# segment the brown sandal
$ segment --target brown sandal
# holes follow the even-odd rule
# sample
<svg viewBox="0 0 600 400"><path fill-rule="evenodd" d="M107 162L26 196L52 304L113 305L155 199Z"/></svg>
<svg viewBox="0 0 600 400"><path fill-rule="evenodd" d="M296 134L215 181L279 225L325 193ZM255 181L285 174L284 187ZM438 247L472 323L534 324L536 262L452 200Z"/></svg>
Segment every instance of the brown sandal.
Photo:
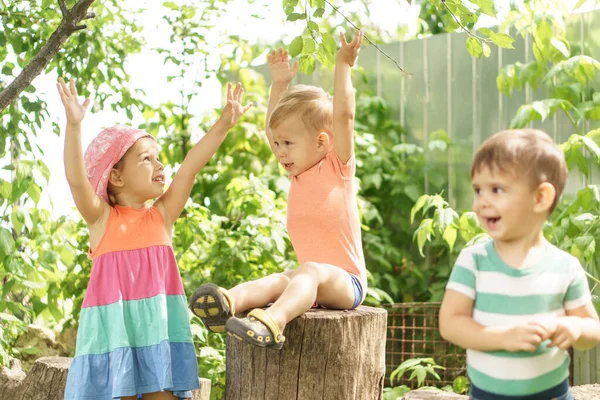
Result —
<svg viewBox="0 0 600 400"><path fill-rule="evenodd" d="M214 284L206 284L201 286L195 291L190 300L190 308L195 315L201 318L207 329L213 332L222 333L225 331L225 324L235 314L234 303L226 289L221 288Z"/></svg>
<svg viewBox="0 0 600 400"><path fill-rule="evenodd" d="M273 320L263 309L254 309L245 318L230 318L225 325L225 329L228 335L240 340L242 340L260 347L272 348L277 350L281 349L285 341L285 339L276 323Z"/></svg>

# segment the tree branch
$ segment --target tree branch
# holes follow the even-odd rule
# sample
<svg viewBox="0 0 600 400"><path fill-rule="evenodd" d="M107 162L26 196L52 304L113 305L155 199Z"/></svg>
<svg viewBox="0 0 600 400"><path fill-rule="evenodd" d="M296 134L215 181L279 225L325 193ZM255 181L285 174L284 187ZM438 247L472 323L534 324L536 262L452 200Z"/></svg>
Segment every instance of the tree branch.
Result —
<svg viewBox="0 0 600 400"><path fill-rule="evenodd" d="M86 25L78 25L82 20L90 18L93 13L88 13L88 9L95 0L79 0L71 10L67 9L65 0L58 0L60 6L63 13L63 18L59 26L52 34L46 43L42 48L14 80L0 94L0 112L10 105L20 94L44 69L50 61L62 47L71 35L78 30L85 29Z"/></svg>
<svg viewBox="0 0 600 400"><path fill-rule="evenodd" d="M386 53L376 44L364 33L364 38L372 45L381 53L386 57L392 61L400 71L408 75L412 75L407 72L391 57ZM336 7L329 1L325 0L326 3L335 11L339 14L353 27L357 30L361 30Z"/></svg>
<svg viewBox="0 0 600 400"><path fill-rule="evenodd" d="M63 17L67 15L69 10L68 9L67 5L65 0L58 0L58 1L62 15L63 15Z"/></svg>

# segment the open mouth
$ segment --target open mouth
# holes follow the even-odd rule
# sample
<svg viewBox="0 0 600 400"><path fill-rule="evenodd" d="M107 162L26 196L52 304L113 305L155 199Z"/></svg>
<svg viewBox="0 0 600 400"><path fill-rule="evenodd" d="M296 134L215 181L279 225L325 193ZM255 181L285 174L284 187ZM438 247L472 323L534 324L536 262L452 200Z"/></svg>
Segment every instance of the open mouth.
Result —
<svg viewBox="0 0 600 400"><path fill-rule="evenodd" d="M158 182L164 184L165 181L164 176L165 175L162 175L158 176L154 178L153 179L154 182Z"/></svg>
<svg viewBox="0 0 600 400"><path fill-rule="evenodd" d="M490 228L494 228L500 220L502 218L498 217L490 217L492 218L487 218L485 219L487 227Z"/></svg>
<svg viewBox="0 0 600 400"><path fill-rule="evenodd" d="M289 170L293 165L293 163L284 163L282 164L286 170Z"/></svg>

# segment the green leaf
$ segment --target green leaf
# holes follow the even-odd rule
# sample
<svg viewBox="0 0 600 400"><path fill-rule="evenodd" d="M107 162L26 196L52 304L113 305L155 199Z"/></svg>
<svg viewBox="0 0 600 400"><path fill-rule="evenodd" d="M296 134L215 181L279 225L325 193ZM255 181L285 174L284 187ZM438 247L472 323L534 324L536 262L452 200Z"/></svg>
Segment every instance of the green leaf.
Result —
<svg viewBox="0 0 600 400"><path fill-rule="evenodd" d="M453 209L449 208L439 208L435 210L434 216L434 220L437 225L439 232L441 233L445 232L446 228L454 223L455 219L458 219L458 215Z"/></svg>
<svg viewBox="0 0 600 400"><path fill-rule="evenodd" d="M452 252L454 244L455 244L457 236L457 229L452 226L448 226L445 230L443 234L443 240L448 244L450 251L451 252Z"/></svg>
<svg viewBox="0 0 600 400"><path fill-rule="evenodd" d="M287 20L290 21L295 21L306 18L306 15L303 13L292 13L287 16Z"/></svg>
<svg viewBox="0 0 600 400"><path fill-rule="evenodd" d="M313 13L313 17L317 18L321 18L324 14L325 10L324 8L319 8Z"/></svg>
<svg viewBox="0 0 600 400"><path fill-rule="evenodd" d="M329 54L335 55L337 51L337 45L335 39L331 35L327 33L323 33L322 36L322 45Z"/></svg>
<svg viewBox="0 0 600 400"><path fill-rule="evenodd" d="M25 213L21 207L17 206L14 206L11 215L11 221L14 229L18 236L22 231L23 226L25 222Z"/></svg>
<svg viewBox="0 0 600 400"><path fill-rule="evenodd" d="M477 39L471 36L466 40L466 43L467 49L471 56L476 58L480 58L483 51L481 44L481 42Z"/></svg>
<svg viewBox="0 0 600 400"><path fill-rule="evenodd" d="M174 2L168 1L164 2L163 1L163 6L172 10L178 10L178 6Z"/></svg>
<svg viewBox="0 0 600 400"><path fill-rule="evenodd" d="M578 0L578 1L573 8L572 12L576 10L586 3L589 0Z"/></svg>
<svg viewBox="0 0 600 400"><path fill-rule="evenodd" d="M498 33L491 37L490 38L491 41L500 47L505 48L512 49L514 48L512 44L515 40L510 36L506 34Z"/></svg>
<svg viewBox="0 0 600 400"><path fill-rule="evenodd" d="M11 183L2 179L0 179L0 198L4 198L5 199L9 198L12 192L12 187Z"/></svg>
<svg viewBox="0 0 600 400"><path fill-rule="evenodd" d="M38 204L41 196L41 188L36 184L32 184L27 188L27 192L30 197L36 205Z"/></svg>
<svg viewBox="0 0 600 400"><path fill-rule="evenodd" d="M420 254L424 257L423 249L426 241L430 240L431 236L433 232L433 220L430 218L423 220L417 229L414 233L417 237L417 242Z"/></svg>
<svg viewBox="0 0 600 400"><path fill-rule="evenodd" d="M28 347L24 348L21 348L20 351L21 354L36 355L40 353L40 350L35 347Z"/></svg>
<svg viewBox="0 0 600 400"><path fill-rule="evenodd" d="M313 73L315 69L316 65L316 63L314 57L310 55L304 55L300 58L299 63L299 70L307 75L309 75Z"/></svg>
<svg viewBox="0 0 600 400"><path fill-rule="evenodd" d="M496 17L496 13L494 7L494 1L492 0L471 0L472 4L478 5L483 13L495 18Z"/></svg>
<svg viewBox="0 0 600 400"><path fill-rule="evenodd" d="M303 48L305 53L308 54L312 54L316 49L316 42L311 38L305 38L304 41Z"/></svg>
<svg viewBox="0 0 600 400"><path fill-rule="evenodd" d="M414 218L417 213L423 208L427 201L430 196L426 194L420 196L415 204L411 210L411 225L414 221Z"/></svg>
<svg viewBox="0 0 600 400"><path fill-rule="evenodd" d="M417 368L416 373L417 378L419 387L423 385L423 383L427 376L427 372L425 368L421 367L422 368Z"/></svg>
<svg viewBox="0 0 600 400"><path fill-rule="evenodd" d="M452 387L455 393L461 394L466 393L469 388L470 383L468 378L464 376L458 376L454 381L452 385Z"/></svg>
<svg viewBox="0 0 600 400"><path fill-rule="evenodd" d="M289 47L289 56L294 57L298 55L302 52L303 46L303 40L302 36L296 36L298 37L294 38Z"/></svg>
<svg viewBox="0 0 600 400"><path fill-rule="evenodd" d="M312 20L308 22L307 26L309 30L315 32L319 32L319 26Z"/></svg>
<svg viewBox="0 0 600 400"><path fill-rule="evenodd" d="M491 38L491 37L495 35L495 32L488 28L480 28L478 31L483 34L487 37Z"/></svg>
<svg viewBox="0 0 600 400"><path fill-rule="evenodd" d="M2 260L8 255L13 253L15 247L15 243L13 238L11 232L4 228L0 227L0 260Z"/></svg>
<svg viewBox="0 0 600 400"><path fill-rule="evenodd" d="M486 58L490 56L491 54L491 49L488 45L487 43L483 42L482 44L483 54Z"/></svg>
<svg viewBox="0 0 600 400"><path fill-rule="evenodd" d="M566 44L562 41L554 38L551 40L551 44L560 52L566 57L568 58L570 55L569 49L568 49Z"/></svg>

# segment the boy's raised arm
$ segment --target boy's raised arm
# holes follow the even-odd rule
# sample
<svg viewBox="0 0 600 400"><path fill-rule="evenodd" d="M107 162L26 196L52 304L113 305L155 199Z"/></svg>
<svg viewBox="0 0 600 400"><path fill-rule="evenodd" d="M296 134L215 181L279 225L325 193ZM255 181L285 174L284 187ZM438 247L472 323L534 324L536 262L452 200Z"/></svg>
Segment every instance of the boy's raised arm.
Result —
<svg viewBox="0 0 600 400"><path fill-rule="evenodd" d="M288 89L289 84L293 79L298 69L298 63L296 60L290 69L288 51L281 48L278 51L274 50L268 55L268 65L272 80L271 92L269 98L268 106L266 115L265 128L267 137L271 148L274 154L276 151L275 146L269 125L269 121L272 113L279 100Z"/></svg>
<svg viewBox="0 0 600 400"><path fill-rule="evenodd" d="M333 113L334 144L336 153L342 162L346 163L352 155L354 150L353 137L354 129L355 107L355 95L351 77L351 68L356 62L363 39L363 35L362 31L358 31L356 36L351 43L347 43L344 34L340 33L341 46L336 58L334 81Z"/></svg>
<svg viewBox="0 0 600 400"><path fill-rule="evenodd" d="M165 225L170 229L180 215L191 192L197 173L208 163L225 139L229 130L236 125L240 118L252 105L251 103L245 106L241 106L242 96L244 91L240 83L233 91L230 82L227 87L227 103L219 119L213 126L191 150L187 155L167 191L157 200L155 204L162 214L165 221Z"/></svg>
<svg viewBox="0 0 600 400"><path fill-rule="evenodd" d="M64 151L64 158L65 174L77 208L88 225L92 225L98 221L104 214L109 212L109 206L102 198L95 193L94 189L86 176L81 141L81 122L90 103L90 99L86 99L83 103L79 103L77 91L73 79L67 85L63 79L59 78L57 85L58 91L65 109L67 120Z"/></svg>

